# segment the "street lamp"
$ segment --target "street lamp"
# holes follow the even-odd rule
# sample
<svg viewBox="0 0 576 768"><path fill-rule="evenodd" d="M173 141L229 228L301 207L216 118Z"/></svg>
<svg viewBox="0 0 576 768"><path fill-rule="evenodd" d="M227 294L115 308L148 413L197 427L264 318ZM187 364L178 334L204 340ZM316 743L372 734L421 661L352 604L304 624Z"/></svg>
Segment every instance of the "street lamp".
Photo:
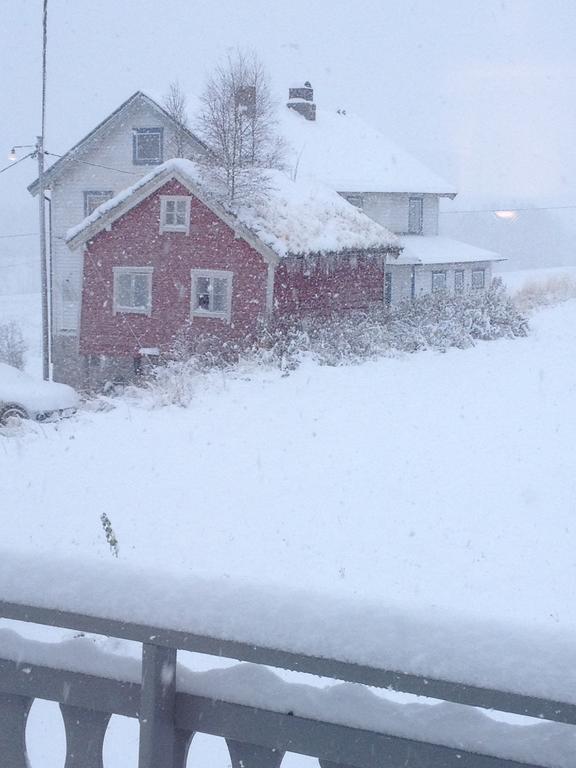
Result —
<svg viewBox="0 0 576 768"><path fill-rule="evenodd" d="M494 211L495 217L499 219L509 221L513 221L517 218L518 214L516 210L510 209L512 210L500 210Z"/></svg>
<svg viewBox="0 0 576 768"><path fill-rule="evenodd" d="M15 145L11 150L7 158L12 162L14 162L18 159L17 156L16 150L25 148L27 149L31 148L36 150L37 149L36 145Z"/></svg>

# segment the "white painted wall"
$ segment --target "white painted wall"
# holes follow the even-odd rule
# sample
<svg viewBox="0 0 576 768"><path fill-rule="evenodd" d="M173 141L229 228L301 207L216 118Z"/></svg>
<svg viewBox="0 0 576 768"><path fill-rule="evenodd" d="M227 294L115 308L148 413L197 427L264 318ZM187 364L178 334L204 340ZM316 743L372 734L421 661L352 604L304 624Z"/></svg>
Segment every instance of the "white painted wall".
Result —
<svg viewBox="0 0 576 768"><path fill-rule="evenodd" d="M492 262L475 262L473 263L458 263L431 265L396 265L392 263L387 264L386 270L392 274L392 304L397 304L412 297L412 274L414 270L414 293L415 297L430 293L432 289L432 271L446 271L446 284L448 293L454 294L455 270L462 270L464 274L464 291L477 290L472 288L471 279L472 270L485 269L485 287L488 288L492 280Z"/></svg>
<svg viewBox="0 0 576 768"><path fill-rule="evenodd" d="M363 209L366 214L396 234L406 234L408 230L408 212L410 195L397 193L366 193L362 196L363 202ZM439 209L438 196L431 194L413 195L423 199L423 236L438 235L438 213Z"/></svg>
<svg viewBox="0 0 576 768"><path fill-rule="evenodd" d="M454 274L456 270L460 270L464 271L464 291L478 290L471 287L471 275L473 270L480 269L485 269L485 287L489 288L492 278L492 267L491 262L476 262L474 263L460 263L429 265L417 265L415 271L415 293L416 297L431 292L432 288L432 272L437 271L445 271L447 276L446 280L447 290L450 294L454 294L454 283L455 279Z"/></svg>

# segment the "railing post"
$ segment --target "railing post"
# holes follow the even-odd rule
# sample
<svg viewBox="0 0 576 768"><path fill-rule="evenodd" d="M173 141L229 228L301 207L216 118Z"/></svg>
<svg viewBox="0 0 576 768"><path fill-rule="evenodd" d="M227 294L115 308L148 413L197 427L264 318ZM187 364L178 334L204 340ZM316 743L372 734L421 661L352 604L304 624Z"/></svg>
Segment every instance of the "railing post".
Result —
<svg viewBox="0 0 576 768"><path fill-rule="evenodd" d="M65 728L67 749L66 754L65 768L103 768L103 744L111 714L81 708L64 704L59 704Z"/></svg>
<svg viewBox="0 0 576 768"><path fill-rule="evenodd" d="M227 739L226 741L232 764L232 768L279 768L284 757L284 753L278 750L252 744Z"/></svg>
<svg viewBox="0 0 576 768"><path fill-rule="evenodd" d="M140 727L139 756L138 768L173 768L176 736L174 715L176 678L176 649L144 643L143 647L142 662L142 683L139 715Z"/></svg>
<svg viewBox="0 0 576 768"><path fill-rule="evenodd" d="M25 733L28 714L33 700L24 696L0 693L0 763L3 768L31 768L27 755Z"/></svg>
<svg viewBox="0 0 576 768"><path fill-rule="evenodd" d="M189 749L194 735L194 731L186 731L182 729L176 729L176 734L174 751L173 768L186 768Z"/></svg>

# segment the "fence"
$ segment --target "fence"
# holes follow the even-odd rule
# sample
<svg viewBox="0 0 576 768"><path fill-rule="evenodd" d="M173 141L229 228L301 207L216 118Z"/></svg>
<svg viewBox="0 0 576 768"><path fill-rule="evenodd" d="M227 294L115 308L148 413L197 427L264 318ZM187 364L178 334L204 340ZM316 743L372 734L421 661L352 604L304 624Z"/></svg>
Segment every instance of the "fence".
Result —
<svg viewBox="0 0 576 768"><path fill-rule="evenodd" d="M140 720L139 768L185 768L188 751L195 732L225 738L233 768L279 768L286 751L318 758L321 768L352 766L356 768L422 768L527 768L531 763L494 756L488 744L484 753L337 723L323 717L305 717L269 708L236 703L219 696L198 696L177 689L176 678L177 650L192 651L374 686L414 693L458 703L544 718L553 722L576 724L576 705L412 675L348 663L155 627L0 601L0 617L137 641L142 644L141 680L126 680L59 668L58 664L26 658L26 642L20 659L0 658L0 765L4 768L28 768L25 734L28 713L35 698L59 703L66 735L66 768L103 768L103 741L111 714Z"/></svg>

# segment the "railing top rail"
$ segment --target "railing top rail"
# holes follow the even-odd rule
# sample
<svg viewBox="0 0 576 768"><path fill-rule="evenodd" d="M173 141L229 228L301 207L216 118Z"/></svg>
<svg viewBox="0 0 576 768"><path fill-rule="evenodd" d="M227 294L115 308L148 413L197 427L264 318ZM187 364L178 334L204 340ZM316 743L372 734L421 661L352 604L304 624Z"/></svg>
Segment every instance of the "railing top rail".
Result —
<svg viewBox="0 0 576 768"><path fill-rule="evenodd" d="M305 654L233 640L229 640L159 627L4 601L0 601L0 617L99 634L146 643L307 673L320 676L394 690L462 704L508 712L564 723L576 724L576 704L492 688L482 687L444 679L436 679L398 671Z"/></svg>
<svg viewBox="0 0 576 768"><path fill-rule="evenodd" d="M342 766L362 766L366 768L379 768L383 765L427 765L433 768L539 768L542 764L532 764L525 759L530 750L524 748L523 755L501 757L479 748L457 747L341 724L284 713L219 699L213 699L179 691L176 696L174 717L177 727L188 733L199 732L273 749L309 755ZM27 674L22 675L20 663L0 659L0 707L3 693L55 701L65 705L136 718L141 714L141 684L105 678L38 665L27 666ZM544 746L538 756L545 753Z"/></svg>

